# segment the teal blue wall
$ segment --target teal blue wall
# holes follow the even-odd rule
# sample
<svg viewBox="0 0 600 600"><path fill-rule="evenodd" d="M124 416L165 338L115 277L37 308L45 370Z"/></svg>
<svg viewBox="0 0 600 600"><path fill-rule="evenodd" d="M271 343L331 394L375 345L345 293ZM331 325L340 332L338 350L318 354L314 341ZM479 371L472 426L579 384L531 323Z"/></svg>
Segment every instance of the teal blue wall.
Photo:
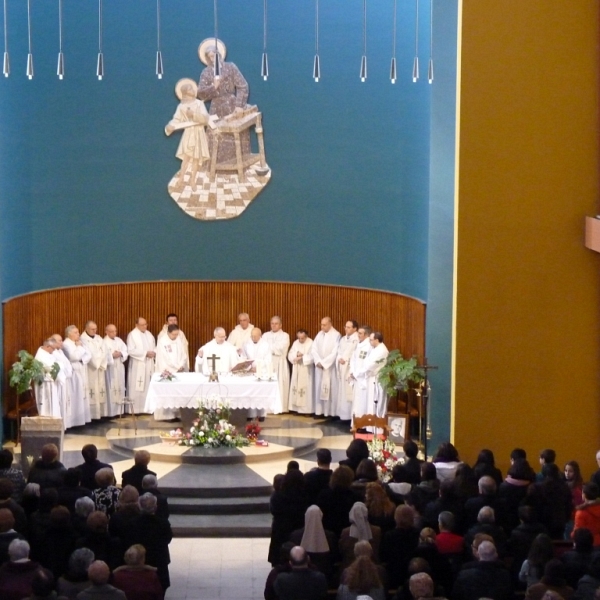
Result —
<svg viewBox="0 0 600 600"><path fill-rule="evenodd" d="M165 187L181 163L174 156L179 137L166 138L163 129L177 107L172 87L180 77L198 77L202 66L197 57L198 42L212 34L212 2L162 2L162 35L166 77L159 82L154 75L155 41L155 1L104 0L105 81L96 81L97 3L64 0L64 45L67 75L61 83L55 75L58 41L57 2L32 3L32 39L36 74L32 82L26 79L26 3L9 3L9 36L13 73L0 83L0 121L4 124L2 142L1 216L9 220L11 231L0 243L12 255L18 252L20 262L2 268L0 288L3 298L30 290L83 283L165 279L245 279L307 281L384 288L426 299L430 89L424 79L415 85L410 79L414 39L414 6L400 1L397 49L400 79L394 86L389 81L393 2L368 3L369 79L361 84L358 76L362 45L362 1L330 0L321 3L321 38L322 82L315 84L311 77L314 48L314 3L274 1L269 3L269 50L271 77L264 83L260 77L262 42L262 1L234 0L219 3L219 33L228 46L228 59L238 65L250 83L250 98L264 113L267 160L273 171L272 181L240 218L225 222L200 222L185 215L170 198ZM428 48L428 11L422 9L421 30L423 53Z"/></svg>

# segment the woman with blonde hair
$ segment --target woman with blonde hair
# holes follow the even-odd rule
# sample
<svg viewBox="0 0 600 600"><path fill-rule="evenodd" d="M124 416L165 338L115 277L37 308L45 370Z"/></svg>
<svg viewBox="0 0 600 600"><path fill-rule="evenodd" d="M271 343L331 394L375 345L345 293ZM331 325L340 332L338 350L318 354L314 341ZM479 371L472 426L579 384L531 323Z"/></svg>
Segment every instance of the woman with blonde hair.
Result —
<svg viewBox="0 0 600 600"><path fill-rule="evenodd" d="M395 527L394 514L396 506L387 495L383 487L377 482L372 482L367 484L366 489L366 495L365 504L368 510L368 519L371 524L380 528L383 534Z"/></svg>
<svg viewBox="0 0 600 600"><path fill-rule="evenodd" d="M344 583L339 586L336 596L337 600L355 600L360 596L366 595L374 600L385 600L386 594L378 574L377 567L368 556L360 556L346 569Z"/></svg>

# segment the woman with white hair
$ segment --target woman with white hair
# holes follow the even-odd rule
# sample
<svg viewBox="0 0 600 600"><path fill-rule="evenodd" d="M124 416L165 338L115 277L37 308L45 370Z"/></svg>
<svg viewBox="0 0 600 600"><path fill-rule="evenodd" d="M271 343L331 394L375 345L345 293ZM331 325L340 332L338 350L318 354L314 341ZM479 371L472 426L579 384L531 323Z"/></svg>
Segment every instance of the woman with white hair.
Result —
<svg viewBox="0 0 600 600"><path fill-rule="evenodd" d="M113 574L113 585L124 592L128 598L139 600L163 600L164 596L164 592L159 581L156 568L145 564L146 550L141 544L135 544L128 548L124 555L125 565L117 568Z"/></svg>
<svg viewBox="0 0 600 600"><path fill-rule="evenodd" d="M77 595L82 591L90 587L91 583L88 578L87 571L89 567L95 559L94 553L88 548L79 548L73 552L69 558L67 571L57 580L57 594L65 596L71 600L76 600Z"/></svg>

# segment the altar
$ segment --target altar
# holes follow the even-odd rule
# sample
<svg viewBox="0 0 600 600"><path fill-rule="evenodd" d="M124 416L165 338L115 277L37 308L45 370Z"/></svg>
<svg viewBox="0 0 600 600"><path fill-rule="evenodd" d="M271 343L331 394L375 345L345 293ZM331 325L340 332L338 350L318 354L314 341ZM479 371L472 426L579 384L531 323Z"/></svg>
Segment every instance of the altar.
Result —
<svg viewBox="0 0 600 600"><path fill-rule="evenodd" d="M269 413L278 414L282 412L282 402L277 379L266 380L260 380L253 376L219 375L219 382L210 382L207 375L194 373L177 373L172 381L161 381L160 374L156 373L152 377L149 387L145 405L145 412L152 413L158 408L198 409L200 400L217 396L230 405L232 409L265 409Z"/></svg>

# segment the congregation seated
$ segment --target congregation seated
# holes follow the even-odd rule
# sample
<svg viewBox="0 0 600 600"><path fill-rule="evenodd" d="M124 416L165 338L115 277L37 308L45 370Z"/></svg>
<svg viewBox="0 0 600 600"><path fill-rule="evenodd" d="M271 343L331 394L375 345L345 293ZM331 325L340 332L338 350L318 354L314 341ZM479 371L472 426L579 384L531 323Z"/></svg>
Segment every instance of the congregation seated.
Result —
<svg viewBox="0 0 600 600"><path fill-rule="evenodd" d="M587 572L591 563L593 547L593 536L587 528L582 528L577 530L573 536L573 549L562 554L561 559L565 567L565 578L569 586L576 588L579 579L584 576Z"/></svg>
<svg viewBox="0 0 600 600"><path fill-rule="evenodd" d="M387 572L384 566L373 560L373 549L369 541L361 540L354 545L354 560L362 556L368 557L375 564L379 578L385 591L388 589L388 579ZM340 584L345 584L347 568L342 571L340 579Z"/></svg>
<svg viewBox="0 0 600 600"><path fill-rule="evenodd" d="M73 513L75 509L75 502L82 497L92 497L92 489L96 487L96 484L92 488L88 488L81 485L81 475L79 469L69 468L65 474L63 485L58 490L58 502L69 510L70 513Z"/></svg>
<svg viewBox="0 0 600 600"><path fill-rule="evenodd" d="M91 585L78 594L77 600L97 600L101 598L103 600L127 600L126 594L108 583L110 578L110 570L108 565L104 562L100 560L96 560L88 567L88 577Z"/></svg>
<svg viewBox="0 0 600 600"><path fill-rule="evenodd" d="M87 518L85 534L76 540L76 548L88 548L93 552L96 559L106 563L113 569L121 563L120 541L116 538L111 537L108 530L108 518L106 514L100 511L93 511Z"/></svg>
<svg viewBox="0 0 600 600"><path fill-rule="evenodd" d="M288 572L285 571L278 574L274 583L274 590L276 595L279 599L292 600L323 600L327 594L327 580L324 574L318 570L309 568L309 561L308 554L301 546L294 546L290 552L290 564L291 570Z"/></svg>
<svg viewBox="0 0 600 600"><path fill-rule="evenodd" d="M427 561L421 558L413 558L409 563L407 571L407 575L406 579L401 586L399 586L392 600L418 600L418 597L422 590L416 589L414 585L411 591L410 580L416 575L425 574L430 578L433 589L432 596L435 598L443 598L447 595L443 587L438 584L430 566ZM412 581L418 581L418 578Z"/></svg>
<svg viewBox="0 0 600 600"><path fill-rule="evenodd" d="M8 548L9 560L0 567L0 588L2 600L22 600L32 593L31 583L36 573L41 567L39 563L29 558L30 547L27 541L19 539L15 539L10 544Z"/></svg>
<svg viewBox="0 0 600 600"><path fill-rule="evenodd" d="M436 546L441 554L460 556L464 555L465 551L465 542L464 537L459 535L454 532L455 524L455 519L453 514L448 511L442 511L438 516L438 528L439 532L435 539Z"/></svg>
<svg viewBox="0 0 600 600"><path fill-rule="evenodd" d="M73 552L69 558L67 569L59 578L57 582L57 593L66 597L70 600L76 600L78 594L92 585L88 577L88 568L95 559L94 553L88 548L79 548Z"/></svg>
<svg viewBox="0 0 600 600"><path fill-rule="evenodd" d="M39 560L40 549L43 544L47 536L47 531L50 526L50 517L52 509L58 505L58 492L54 487L43 489L40 496L38 510L31 514L29 518L28 531L28 537L31 547L32 558Z"/></svg>
<svg viewBox="0 0 600 600"><path fill-rule="evenodd" d="M464 462L460 462L457 466L453 482L456 496L463 505L470 499L477 496L478 490L477 479L471 466Z"/></svg>
<svg viewBox="0 0 600 600"><path fill-rule="evenodd" d="M478 512L477 523L468 530L465 535L465 540L468 544L472 542L476 534L480 533L484 533L491 536L494 541L495 548L500 556L504 557L506 553L507 540L506 535L502 527L495 523L495 512L490 506L485 506Z"/></svg>
<svg viewBox="0 0 600 600"><path fill-rule="evenodd" d="M8 449L0 449L0 479L9 479L13 484L13 490L11 496L14 501L18 503L21 501L26 482L22 470L16 466L13 466L14 457L12 452Z"/></svg>
<svg viewBox="0 0 600 600"><path fill-rule="evenodd" d="M91 490L96 487L96 481L95 476L98 471L103 468L108 468L112 469L111 465L102 462L98 460L98 448L93 444L87 444L82 447L81 452L84 462L76 467L80 474L80 482L82 487Z"/></svg>
<svg viewBox="0 0 600 600"><path fill-rule="evenodd" d="M438 497L427 504L423 512L423 524L428 527L437 528L439 514L443 511L451 512L460 524L463 511L463 503L458 496L456 492L455 481L447 480L441 483L439 488Z"/></svg>
<svg viewBox="0 0 600 600"><path fill-rule="evenodd" d="M341 534L342 530L350 525L349 518L350 509L358 499L352 488L352 484L354 480L354 473L350 467L341 464L332 474L328 488L323 490L319 495L317 500L317 504L321 509L323 513L323 523L325 528L332 531L338 538Z"/></svg>
<svg viewBox="0 0 600 600"><path fill-rule="evenodd" d="M497 486L500 486L503 480L502 473L495 465L495 458L493 452L488 449L482 449L479 454L476 462L473 468L474 474L478 481L485 476L491 477L495 481Z"/></svg>
<svg viewBox="0 0 600 600"><path fill-rule="evenodd" d="M360 596L367 596L374 600L386 600L386 593L378 574L377 567L369 557L365 556L360 556L353 561L345 571L344 577L344 581L338 588L336 596L337 600L356 600Z"/></svg>
<svg viewBox="0 0 600 600"><path fill-rule="evenodd" d="M52 487L57 489L63 485L66 468L58 459L59 455L58 447L54 444L47 444L42 447L41 454L41 458L34 462L29 472L27 480L28 483L35 483L39 484L41 490Z"/></svg>
<svg viewBox="0 0 600 600"><path fill-rule="evenodd" d="M542 578L545 566L554 556L554 549L550 537L545 534L539 534L532 542L527 558L522 565L519 574L519 581L525 584L527 588L539 582Z"/></svg>
<svg viewBox="0 0 600 600"><path fill-rule="evenodd" d="M39 484L35 483L27 483L23 491L23 496L20 504L26 516L26 521L32 513L36 511L39 505L39 499L41 492Z"/></svg>
<svg viewBox="0 0 600 600"><path fill-rule="evenodd" d="M293 531L290 536L290 541L297 546L301 546L308 554L311 563L320 571L325 575L328 581L332 581L334 570L334 565L338 558L337 538L333 532L324 529L322 519L322 513L318 506L312 505L306 510L304 527Z"/></svg>
<svg viewBox="0 0 600 600"><path fill-rule="evenodd" d="M133 526L137 518L140 514L139 501L139 493L133 486L127 485L122 490L119 496L116 510L111 517L109 521L109 534L113 537L119 539L121 546L121 551L124 552L132 545Z"/></svg>
<svg viewBox="0 0 600 600"><path fill-rule="evenodd" d="M87 520L90 514L95 511L95 504L91 497L86 496L78 499L75 503L75 510L72 516L72 524L81 537L87 532Z"/></svg>
<svg viewBox="0 0 600 600"><path fill-rule="evenodd" d="M480 510L485 506L491 507L494 511L496 522L506 530L507 524L507 520L506 501L498 495L497 484L494 478L488 475L484 475L478 481L478 495L466 501L464 509L464 530L468 529L477 523L477 518Z"/></svg>
<svg viewBox="0 0 600 600"><path fill-rule="evenodd" d="M144 494L142 483L144 476L149 475L156 475L156 473L148 469L148 464L150 463L151 457L150 453L145 450L137 450L134 455L134 466L122 472L122 488L128 485L134 486L140 494Z"/></svg>
<svg viewBox="0 0 600 600"><path fill-rule="evenodd" d="M116 511L120 490L114 484L114 471L110 468L102 468L96 472L95 477L97 486L92 492L92 498L95 504L96 510L103 512L109 517Z"/></svg>
<svg viewBox="0 0 600 600"><path fill-rule="evenodd" d="M396 506L389 498L381 484L378 482L369 482L366 487L365 505L368 511L368 519L370 524L380 528L382 535L395 527L394 514Z"/></svg>
<svg viewBox="0 0 600 600"><path fill-rule="evenodd" d="M410 594L413 600L429 600L427 599L445 600L444 596L434 595L435 591L435 585L432 578L426 573L418 573L411 576L408 582L408 586Z"/></svg>
<svg viewBox="0 0 600 600"><path fill-rule="evenodd" d="M559 559L552 559L545 564L543 576L539 582L528 587L525 598L528 600L542 600L545 596L546 592L553 591L560 595L565 600L570 600L574 594L573 588L567 584L565 577L565 571L564 566Z"/></svg>
<svg viewBox="0 0 600 600"><path fill-rule="evenodd" d="M342 530L339 540L339 549L343 568L348 567L355 559L354 546L360 541L366 541L370 543L375 561L378 561L382 532L380 527L370 524L368 517L368 508L361 502L356 502L352 507L349 513L350 526Z"/></svg>
<svg viewBox="0 0 600 600"><path fill-rule="evenodd" d="M113 573L113 585L118 589L123 591L128 598L138 600L163 600L165 593L159 581L156 568L145 564L146 552L145 548L141 544L136 544L127 549L124 555L125 565L118 567Z"/></svg>
<svg viewBox="0 0 600 600"><path fill-rule="evenodd" d="M34 557L57 578L67 570L69 558L72 553L75 549L76 542L78 538L78 534L72 524L71 516L67 508L59 505L52 508L50 512L50 518L48 526L45 530L43 537L39 538L38 545Z"/></svg>
<svg viewBox="0 0 600 600"><path fill-rule="evenodd" d="M143 493L150 493L157 498L157 509L156 516L169 520L170 513L167 496L162 493L158 488L158 481L156 475L148 474L142 480L142 485Z"/></svg>
<svg viewBox="0 0 600 600"><path fill-rule="evenodd" d="M25 511L12 497L12 493L15 485L8 479L2 478L4 479L0 479L0 508L8 509L13 514L15 521L14 529L24 535L27 533L28 527L28 520Z"/></svg>
<svg viewBox="0 0 600 600"><path fill-rule="evenodd" d="M8 549L11 542L15 539L25 540L25 537L14 529L15 525L15 520L12 512L9 509L3 508L0 511L0 566L9 560Z"/></svg>
<svg viewBox="0 0 600 600"><path fill-rule="evenodd" d="M31 594L22 600L70 600L65 596L55 595L55 576L49 571L42 568L36 572L31 582Z"/></svg>

